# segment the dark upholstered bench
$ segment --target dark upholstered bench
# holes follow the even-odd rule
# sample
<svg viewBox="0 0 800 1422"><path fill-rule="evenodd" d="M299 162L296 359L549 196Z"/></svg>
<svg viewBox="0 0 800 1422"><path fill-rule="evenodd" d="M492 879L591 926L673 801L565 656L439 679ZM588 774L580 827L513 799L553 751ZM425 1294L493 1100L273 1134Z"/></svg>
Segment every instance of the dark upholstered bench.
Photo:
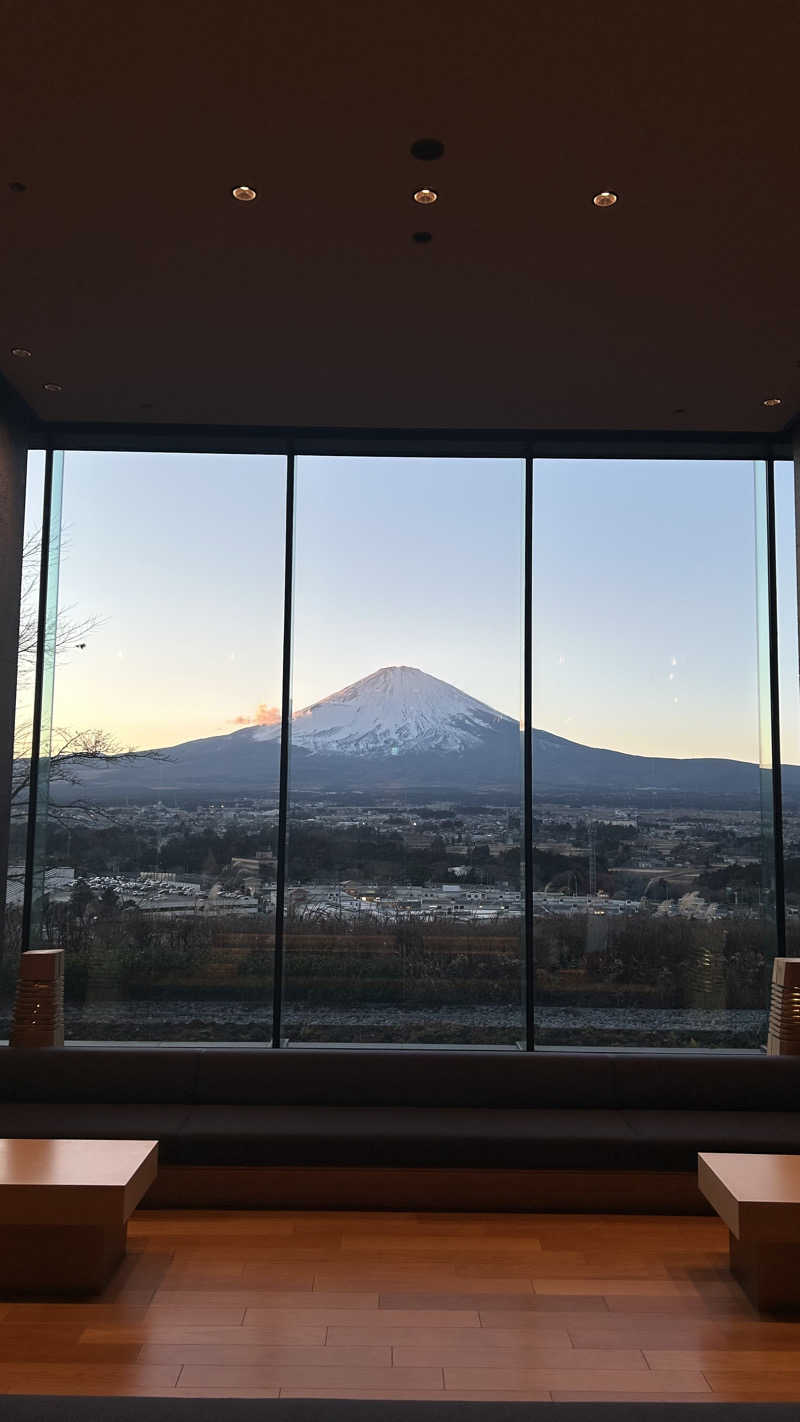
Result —
<svg viewBox="0 0 800 1422"><path fill-rule="evenodd" d="M800 1153L800 1120L794 1107L800 1090L800 1059L725 1055L638 1056L609 1053L518 1053L454 1051L308 1050L74 1047L37 1051L0 1049L0 1136L158 1138L162 1176L150 1202L164 1203L181 1181L195 1204L360 1203L458 1206L453 1187L467 1183L467 1204L544 1207L542 1189L559 1208L631 1206L649 1180L641 1208L703 1208L694 1184L697 1150Z"/></svg>

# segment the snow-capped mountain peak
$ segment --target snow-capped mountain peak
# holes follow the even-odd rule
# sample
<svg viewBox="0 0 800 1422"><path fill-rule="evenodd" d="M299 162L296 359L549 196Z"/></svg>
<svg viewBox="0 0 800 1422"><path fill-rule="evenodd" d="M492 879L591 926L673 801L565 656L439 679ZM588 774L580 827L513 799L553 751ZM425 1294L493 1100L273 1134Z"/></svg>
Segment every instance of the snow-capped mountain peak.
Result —
<svg viewBox="0 0 800 1422"><path fill-rule="evenodd" d="M369 755L394 755L428 752L461 752L479 747L494 730L508 730L517 724L510 718L443 681L414 667L389 665L292 715L292 744L314 754ZM279 734L277 726L253 731L254 740L275 740Z"/></svg>

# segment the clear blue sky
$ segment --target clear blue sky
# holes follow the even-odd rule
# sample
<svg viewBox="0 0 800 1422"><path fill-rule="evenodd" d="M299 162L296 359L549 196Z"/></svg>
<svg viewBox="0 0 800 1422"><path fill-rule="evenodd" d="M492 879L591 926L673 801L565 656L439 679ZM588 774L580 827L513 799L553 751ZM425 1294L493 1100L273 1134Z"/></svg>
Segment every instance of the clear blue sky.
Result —
<svg viewBox="0 0 800 1422"><path fill-rule="evenodd" d="M758 756L753 471L749 462L535 461L535 725L586 743L657 755ZM273 718L279 705L283 570L283 460L276 456L67 454L60 604L68 617L98 617L98 625L61 661L56 678L56 725L105 727L124 743L144 747L224 732L245 720ZM295 710L386 664L409 663L453 683L514 717L521 713L522 466L518 461L304 458L297 467L294 675ZM800 761L791 470L778 469L785 759ZM38 524L41 455L31 460L30 521Z"/></svg>
<svg viewBox="0 0 800 1422"><path fill-rule="evenodd" d="M756 657L754 472L750 462L536 460L534 482L534 669L535 723L579 741L656 755L726 755L754 761L758 758L758 690ZM793 518L786 468L779 473L781 526L782 636L787 723L784 749L797 756L797 638L794 601Z"/></svg>

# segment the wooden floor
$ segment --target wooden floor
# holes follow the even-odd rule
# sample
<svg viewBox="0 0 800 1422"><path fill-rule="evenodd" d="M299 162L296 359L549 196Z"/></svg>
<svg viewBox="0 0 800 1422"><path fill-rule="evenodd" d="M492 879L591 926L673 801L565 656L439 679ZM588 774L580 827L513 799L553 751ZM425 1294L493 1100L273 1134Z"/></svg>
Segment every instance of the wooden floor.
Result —
<svg viewBox="0 0 800 1422"><path fill-rule="evenodd" d="M131 1220L128 1259L100 1299L84 1303L0 1302L0 1391L10 1393L159 1394L221 1396L314 1396L517 1399L800 1400L800 1323L758 1317L727 1272L727 1232L715 1218L601 1216L145 1211Z"/></svg>

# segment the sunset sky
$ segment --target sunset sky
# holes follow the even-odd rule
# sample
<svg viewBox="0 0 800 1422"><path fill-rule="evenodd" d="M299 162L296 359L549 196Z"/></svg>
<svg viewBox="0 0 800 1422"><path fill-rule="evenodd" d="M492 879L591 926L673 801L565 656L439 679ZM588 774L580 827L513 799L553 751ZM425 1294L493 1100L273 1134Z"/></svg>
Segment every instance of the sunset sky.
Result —
<svg viewBox="0 0 800 1422"><path fill-rule="evenodd" d="M753 473L748 462L535 461L534 539L535 725L572 739L642 754L758 758ZM280 715L285 461L277 456L69 454L65 466L60 602L63 620L98 619L60 659L56 678L55 725L106 728L124 744L144 748L227 732L256 721L268 724ZM298 459L297 478L293 701L295 710L389 663L418 666L515 717L521 713L522 467L520 461L319 458ZM800 761L790 469L778 468L785 760ZM31 456L29 529L40 524L42 455Z"/></svg>

